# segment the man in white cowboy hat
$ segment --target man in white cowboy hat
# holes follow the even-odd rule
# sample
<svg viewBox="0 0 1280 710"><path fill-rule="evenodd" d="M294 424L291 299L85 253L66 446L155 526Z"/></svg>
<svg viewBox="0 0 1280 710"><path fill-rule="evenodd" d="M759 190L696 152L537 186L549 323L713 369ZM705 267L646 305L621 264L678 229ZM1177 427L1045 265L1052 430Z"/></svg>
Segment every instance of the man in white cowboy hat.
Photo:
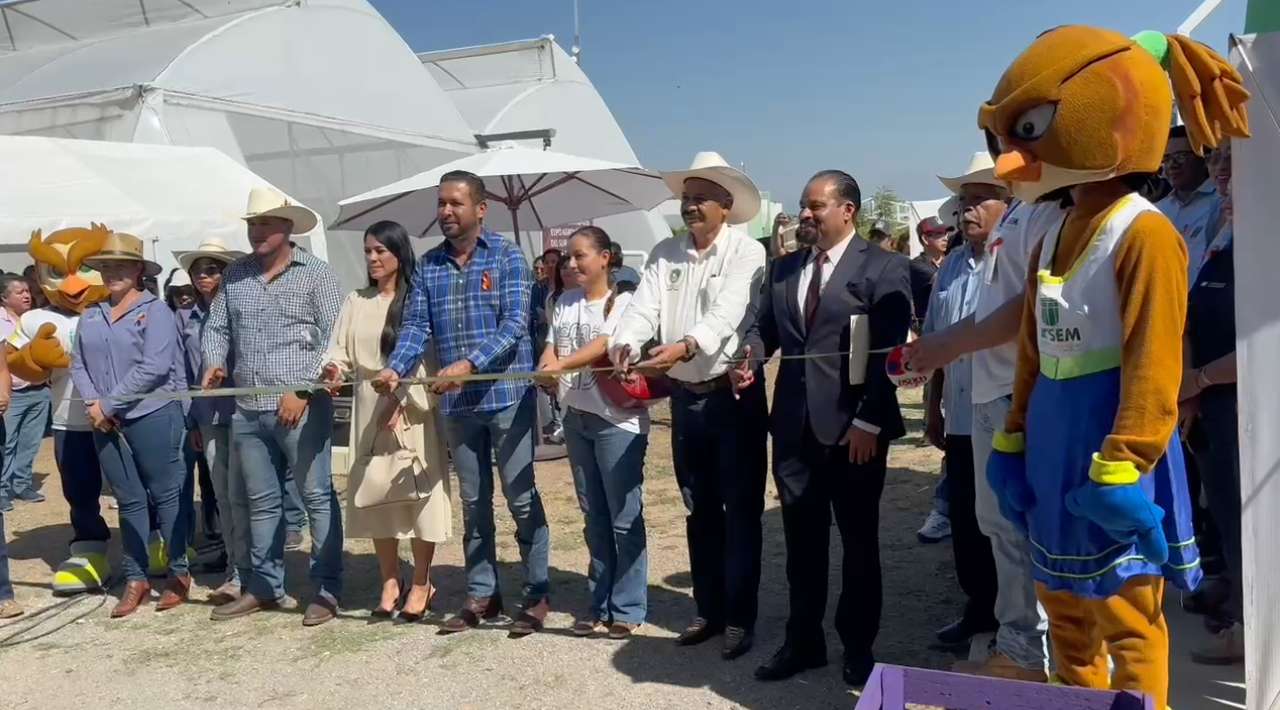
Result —
<svg viewBox="0 0 1280 710"><path fill-rule="evenodd" d="M754 303L764 276L766 256L763 246L734 225L748 222L760 210L760 192L744 173L729 166L717 152L698 152L689 170L665 173L667 184L681 200L681 213L689 234L666 239L653 248L637 290L610 343L610 358L620 367L662 368L675 385L672 397L672 452L677 479L688 511L687 530L697 615L676 641L681 645L695 645L725 632L722 656L728 660L741 656L752 646L757 607L766 462L767 410L763 381L735 396L726 374L755 315ZM659 344L645 351L650 340Z"/></svg>
<svg viewBox="0 0 1280 710"><path fill-rule="evenodd" d="M961 663L956 670L1023 680L1043 680L1047 678L1045 641L1047 622L1035 596L1028 539L1001 515L985 474L994 432L1002 426L1010 404L1016 359L1015 339L1019 329L1030 254L1036 243L1061 221L1064 211L1055 201L1031 205L1013 200L985 241L976 285L977 292L971 313L959 318L947 318L909 346L908 365L917 372L946 368L944 379L953 378L954 363L969 355L971 415L970 424L974 478L973 498L968 500L980 529L989 540L998 585L995 591L994 614L998 625L993 655L983 664ZM986 172L992 163L974 156L974 179L986 186L1004 186ZM966 178L944 179L948 187L962 192ZM974 214L966 208L962 213L962 229L969 233L976 225L964 222ZM960 414L947 410L948 424Z"/></svg>
<svg viewBox="0 0 1280 710"><path fill-rule="evenodd" d="M284 581L284 483L290 470L296 478L311 526L311 581L316 594L304 613L303 626L314 626L335 619L341 590L342 521L331 479L332 402L325 391L296 391L238 396L231 420L231 438L235 462L229 480L229 495L236 510L247 511L248 557L239 563L243 594L212 610L213 620L231 619L278 607L286 600ZM219 387L230 373L240 387L277 387L318 380L324 353L341 306L342 292L330 266L292 243L291 236L309 231L319 222L315 213L268 187L252 189L245 217L252 254L233 262L223 273L221 289L211 303L202 341L205 389Z"/></svg>

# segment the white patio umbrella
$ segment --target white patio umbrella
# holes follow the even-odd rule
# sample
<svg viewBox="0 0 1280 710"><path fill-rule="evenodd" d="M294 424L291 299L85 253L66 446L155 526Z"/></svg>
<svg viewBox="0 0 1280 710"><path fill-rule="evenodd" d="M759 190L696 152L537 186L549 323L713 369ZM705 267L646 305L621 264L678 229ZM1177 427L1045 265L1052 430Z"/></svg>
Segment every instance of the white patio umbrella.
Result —
<svg viewBox="0 0 1280 710"><path fill-rule="evenodd" d="M634 166L554 152L514 146L499 146L446 164L339 202L341 210L331 229L362 230L381 219L400 222L411 233L422 236L438 229L436 217L437 189L441 177L452 170L466 170L484 179L489 205L484 224L494 231L515 233L519 242L521 229L537 229L637 210L647 210L672 197L671 193L659 174Z"/></svg>

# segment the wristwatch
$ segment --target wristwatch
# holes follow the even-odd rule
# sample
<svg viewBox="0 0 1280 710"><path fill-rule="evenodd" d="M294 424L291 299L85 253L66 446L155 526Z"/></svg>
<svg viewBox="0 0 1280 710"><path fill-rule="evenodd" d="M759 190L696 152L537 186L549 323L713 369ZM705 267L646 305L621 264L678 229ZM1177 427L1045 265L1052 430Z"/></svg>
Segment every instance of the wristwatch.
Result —
<svg viewBox="0 0 1280 710"><path fill-rule="evenodd" d="M689 362L696 356L698 348L698 342L691 336L687 335L680 340L686 346L686 354L681 358L681 362Z"/></svg>

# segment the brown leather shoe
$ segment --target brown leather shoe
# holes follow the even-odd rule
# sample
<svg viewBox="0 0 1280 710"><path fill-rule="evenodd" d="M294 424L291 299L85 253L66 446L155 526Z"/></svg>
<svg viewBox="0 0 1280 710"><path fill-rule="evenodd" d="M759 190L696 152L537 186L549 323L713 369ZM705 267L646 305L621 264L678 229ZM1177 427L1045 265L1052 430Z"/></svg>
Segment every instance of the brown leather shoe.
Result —
<svg viewBox="0 0 1280 710"><path fill-rule="evenodd" d="M209 604L216 606L221 606L239 599L242 591L240 586L232 582L225 582L210 594L207 600Z"/></svg>
<svg viewBox="0 0 1280 710"><path fill-rule="evenodd" d="M170 578L155 608L157 612L166 611L181 605L188 601L192 578L188 575Z"/></svg>
<svg viewBox="0 0 1280 710"><path fill-rule="evenodd" d="M639 628L641 624L622 622L615 622L609 627L608 638L612 640L628 640Z"/></svg>
<svg viewBox="0 0 1280 710"><path fill-rule="evenodd" d="M238 599L214 608L210 615L210 619L216 621L230 620L247 616L263 610L270 610L279 608L279 603L275 600L260 600L252 594L245 592Z"/></svg>
<svg viewBox="0 0 1280 710"><path fill-rule="evenodd" d="M150 599L151 587L147 580L135 580L127 582L125 589L118 604L112 609L111 618L120 618L130 615Z"/></svg>
<svg viewBox="0 0 1280 710"><path fill-rule="evenodd" d="M512 636L525 636L542 630L544 626L544 620L550 610L548 599L544 598L535 604L523 607L517 617L510 631Z"/></svg>
<svg viewBox="0 0 1280 710"><path fill-rule="evenodd" d="M316 595L306 608L302 622L303 627L317 626L333 620L337 617L338 608L336 600L324 593Z"/></svg>
<svg viewBox="0 0 1280 710"><path fill-rule="evenodd" d="M461 632L477 627L484 620L490 620L499 616L502 612L502 601L500 596L482 598L468 597L463 607L457 615L447 620L440 630L440 634L449 634Z"/></svg>

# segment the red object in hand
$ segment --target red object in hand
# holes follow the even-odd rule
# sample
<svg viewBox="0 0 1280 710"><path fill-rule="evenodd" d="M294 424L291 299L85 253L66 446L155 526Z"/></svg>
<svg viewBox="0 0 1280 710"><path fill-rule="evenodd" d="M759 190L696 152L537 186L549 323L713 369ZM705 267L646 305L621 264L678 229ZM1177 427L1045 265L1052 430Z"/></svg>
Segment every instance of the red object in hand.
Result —
<svg viewBox="0 0 1280 710"><path fill-rule="evenodd" d="M905 356L905 347L900 345L894 348L888 355L886 359L886 373L890 380L899 388L911 389L923 386L929 379L929 375L913 371L908 367Z"/></svg>
<svg viewBox="0 0 1280 710"><path fill-rule="evenodd" d="M670 396L671 392L670 383L663 377L651 377L632 372L624 376L617 376L604 372L596 372L596 382L605 398L614 406L625 409L640 409L656 404L658 400ZM593 367L601 368L613 365L606 357L602 357L593 363Z"/></svg>

